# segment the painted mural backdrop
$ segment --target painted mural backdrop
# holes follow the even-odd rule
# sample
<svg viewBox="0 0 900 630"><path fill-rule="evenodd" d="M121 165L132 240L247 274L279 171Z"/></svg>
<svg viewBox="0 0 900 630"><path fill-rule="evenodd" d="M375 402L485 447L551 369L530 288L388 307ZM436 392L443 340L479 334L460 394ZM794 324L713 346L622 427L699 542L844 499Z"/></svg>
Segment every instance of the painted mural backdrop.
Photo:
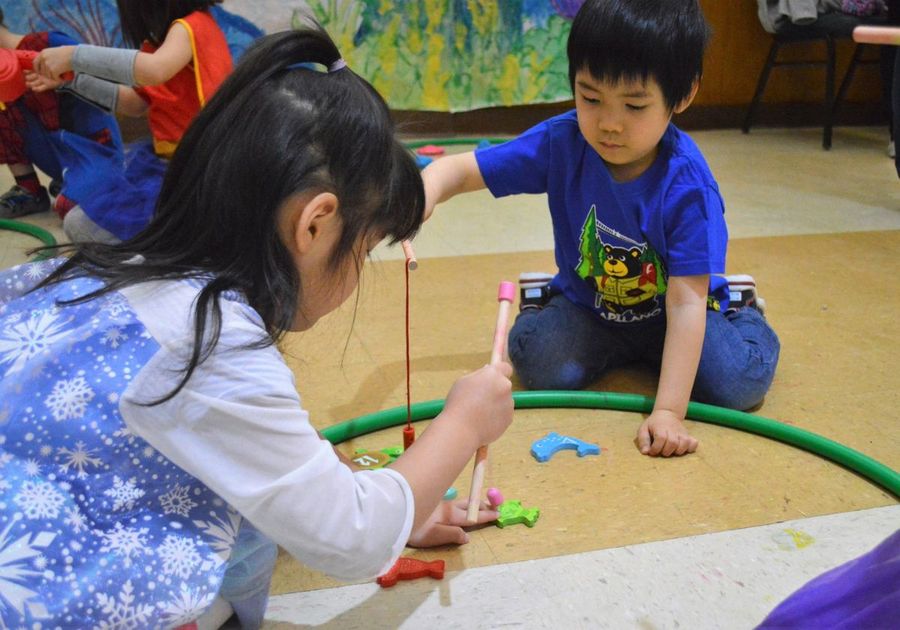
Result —
<svg viewBox="0 0 900 630"><path fill-rule="evenodd" d="M485 107L561 101L570 98L565 47L570 22L583 0L228 0L214 11L237 58L258 35L302 25L304 15L311 14L331 33L353 69L373 83L394 109L462 111ZM61 30L92 44L122 45L115 0L0 0L9 26L15 30Z"/></svg>

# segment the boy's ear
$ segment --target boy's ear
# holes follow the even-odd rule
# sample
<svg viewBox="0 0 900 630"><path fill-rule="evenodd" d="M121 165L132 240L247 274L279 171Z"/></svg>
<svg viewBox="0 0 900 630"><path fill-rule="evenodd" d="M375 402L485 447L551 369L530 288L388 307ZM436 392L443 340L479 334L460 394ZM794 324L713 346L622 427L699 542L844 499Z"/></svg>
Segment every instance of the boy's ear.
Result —
<svg viewBox="0 0 900 630"><path fill-rule="evenodd" d="M323 192L310 197L297 197L288 202L287 212L288 232L287 237L290 241L289 245L299 254L308 253L313 247L319 243L321 236L325 231L338 217L338 199L332 192Z"/></svg>
<svg viewBox="0 0 900 630"><path fill-rule="evenodd" d="M674 108L673 113L679 114L685 111L690 105L698 92L700 85L700 80L699 77L694 80L690 93Z"/></svg>

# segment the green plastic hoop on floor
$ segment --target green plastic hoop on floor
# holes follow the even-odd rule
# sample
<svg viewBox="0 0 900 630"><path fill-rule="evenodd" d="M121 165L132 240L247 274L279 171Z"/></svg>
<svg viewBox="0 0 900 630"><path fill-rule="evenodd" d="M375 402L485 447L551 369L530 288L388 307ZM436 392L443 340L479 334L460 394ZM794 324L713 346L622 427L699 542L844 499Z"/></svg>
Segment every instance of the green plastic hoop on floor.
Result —
<svg viewBox="0 0 900 630"><path fill-rule="evenodd" d="M494 138L485 137L479 138L460 138L453 137L449 138L440 138L423 140L409 141L404 143L407 148L414 149L420 148L427 145L447 146L456 145L477 145L483 141L487 141L492 144L501 144L508 141L508 139Z"/></svg>
<svg viewBox="0 0 900 630"><path fill-rule="evenodd" d="M770 419L716 406L691 402L686 415L688 419L734 428L777 440L821 456L858 473L900 498L900 473L860 452L817 434ZM557 408L575 408L604 409L648 413L652 411L654 398L633 394L587 391L522 391L512 393L516 409ZM357 417L323 430L323 435L334 444L376 431L404 424L407 419L407 408L402 406ZM412 421L433 419L443 409L444 399L412 404Z"/></svg>
<svg viewBox="0 0 900 630"><path fill-rule="evenodd" d="M14 231L31 236L39 240L46 246L50 247L55 246L57 242L54 236L46 230L37 226L23 222L4 219L0 219L0 230ZM34 260L43 260L51 256L46 252L42 251L35 255Z"/></svg>

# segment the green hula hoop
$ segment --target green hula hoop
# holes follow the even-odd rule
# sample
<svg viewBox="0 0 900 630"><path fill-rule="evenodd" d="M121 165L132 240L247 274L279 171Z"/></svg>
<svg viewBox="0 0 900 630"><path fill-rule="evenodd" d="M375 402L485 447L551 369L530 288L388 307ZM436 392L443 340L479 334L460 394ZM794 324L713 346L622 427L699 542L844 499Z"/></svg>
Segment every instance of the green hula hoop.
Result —
<svg viewBox="0 0 900 630"><path fill-rule="evenodd" d="M485 140L493 144L501 144L508 141L508 139L492 138L460 138L453 137L449 138L429 139L422 140L408 141L404 143L407 148L414 149L433 144L439 146L464 145L477 145Z"/></svg>
<svg viewBox="0 0 900 630"><path fill-rule="evenodd" d="M777 440L821 456L854 471L900 498L900 473L860 452L817 434L770 419L743 412L705 404L691 402L688 407L686 417L692 420L714 424L741 430ZM586 391L521 391L512 393L516 409L553 408L575 408L604 409L648 413L652 411L654 399L646 396L622 393ZM324 429L321 433L334 444L380 430L404 424L407 420L407 407L401 406L357 417ZM412 421L431 419L440 413L444 405L444 400L432 400L411 405Z"/></svg>
<svg viewBox="0 0 900 630"><path fill-rule="evenodd" d="M0 230L14 231L31 236L41 241L45 246L50 247L55 246L57 242L54 236L46 230L37 226L23 222L4 219L0 219ZM37 253L34 259L38 261L51 257L45 250Z"/></svg>

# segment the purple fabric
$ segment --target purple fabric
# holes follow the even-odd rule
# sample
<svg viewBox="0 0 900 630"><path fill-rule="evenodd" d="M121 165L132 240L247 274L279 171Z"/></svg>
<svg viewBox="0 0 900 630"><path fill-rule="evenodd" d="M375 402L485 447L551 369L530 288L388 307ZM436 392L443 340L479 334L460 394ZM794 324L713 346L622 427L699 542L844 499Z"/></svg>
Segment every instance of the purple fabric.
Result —
<svg viewBox="0 0 900 630"><path fill-rule="evenodd" d="M759 628L784 628L835 629L864 628L868 629L897 628L900 615L900 529L871 551L810 581L783 602L760 624Z"/></svg>

